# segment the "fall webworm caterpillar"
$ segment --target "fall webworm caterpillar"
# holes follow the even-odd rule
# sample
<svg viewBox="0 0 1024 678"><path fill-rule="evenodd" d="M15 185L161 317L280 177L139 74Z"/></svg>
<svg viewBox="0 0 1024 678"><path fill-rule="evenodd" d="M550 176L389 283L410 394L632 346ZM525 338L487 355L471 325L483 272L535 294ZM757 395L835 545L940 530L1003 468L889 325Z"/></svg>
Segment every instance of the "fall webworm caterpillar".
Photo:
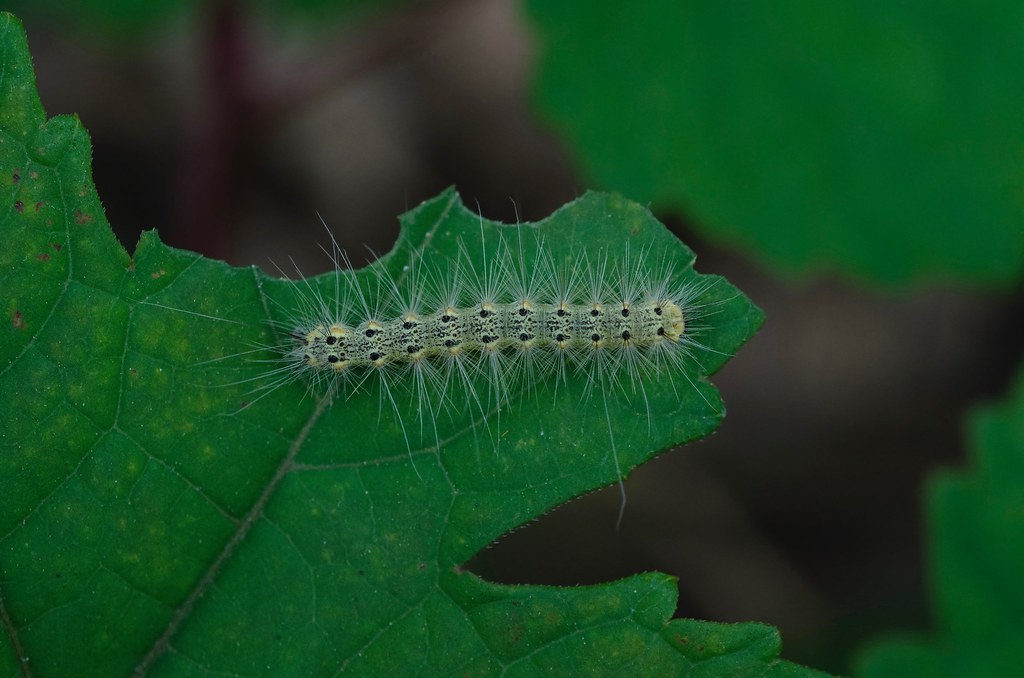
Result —
<svg viewBox="0 0 1024 678"><path fill-rule="evenodd" d="M263 327L248 332L247 351L228 351L208 361L210 368L240 361L250 366L244 379L210 379L209 387L241 389L244 397L234 412L290 407L303 400L334 401L321 427L333 443L331 460L387 458L401 448L417 472L419 454L453 458L469 447L477 464L493 465L496 473L535 473L518 456L542 443L550 472L558 475L576 463L609 464L605 471L622 485L624 471L655 452L707 433L723 415L716 391L704 380L736 346L735 340L716 340L719 323L748 322L740 294L720 277L697 275L692 269L693 255L642 208L616 197L591 194L537 224L499 225L472 214L452 191L411 211L394 250L363 270L353 271L335 243L329 252L335 271L293 281L257 276L265 319Z"/></svg>

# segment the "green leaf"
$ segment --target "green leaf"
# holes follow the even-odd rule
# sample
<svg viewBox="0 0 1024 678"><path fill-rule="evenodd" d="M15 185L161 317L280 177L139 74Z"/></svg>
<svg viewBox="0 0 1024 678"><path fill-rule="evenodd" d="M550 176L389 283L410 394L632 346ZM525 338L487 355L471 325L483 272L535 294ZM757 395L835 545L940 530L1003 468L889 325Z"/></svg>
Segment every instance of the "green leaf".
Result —
<svg viewBox="0 0 1024 678"><path fill-rule="evenodd" d="M967 472L945 472L934 475L927 489L927 511L930 521L930 577L937 629L931 636L893 637L876 642L861 658L859 674L871 678L913 675L970 677L1016 675L1024 664L1024 526L1024 368L1005 402L978 410L969 420L973 468Z"/></svg>
<svg viewBox="0 0 1024 678"><path fill-rule="evenodd" d="M663 450L711 432L724 414L717 393L704 379L757 330L762 313L724 280L699 276L692 270L693 255L644 209L617 196L589 194L536 225L555 257L622 250L669 256L682 279L713 281L702 298L714 311L695 357L679 375L643 383L647 404L630 391L586 400L581 379L571 379L556 393L517 381L504 414L471 421L442 415L422 440L396 423L416 420L416 402L396 397L398 413L382 408L378 381L334 404L309 395L301 382L267 390L266 344L277 343L275 324L296 308L304 286L166 247L151 231L130 258L113 238L90 178L90 141L76 118L46 119L35 91L24 32L15 17L2 13L0 24L0 189L5 207L0 213L0 278L6 320L0 326L0 649L0 675L68 676L77 675L325 675L343 670L359 675L553 675L627 672L645 675L807 675L806 670L778 659L779 634L764 625L670 620L677 594L671 577L650 573L599 586L564 589L490 584L459 566L502 534L579 494L620 479L609 448L608 420L612 421L623 471ZM392 253L355 276L364 287L384 268L401 284L411 261L436 274L462 243L471 254L518 229L478 219L449 190L402 217L402 234ZM334 290L331 274L307 282L324 294ZM491 429L501 433L497 451L485 436Z"/></svg>
<svg viewBox="0 0 1024 678"><path fill-rule="evenodd" d="M1018 28L1024 20L1024 5L1007 0L981 3L862 2L858 3L769 2L747 3L693 3L662 0L640 3L534 1L527 4L539 36L541 55L535 93L541 111L565 137L589 177L634 199L685 212L698 228L788 272L833 269L856 277L888 284L946 278L976 284L1004 284L1019 278L1024 265L1023 165L1018 160L1024 148L1024 95L1019 85L1024 59Z"/></svg>

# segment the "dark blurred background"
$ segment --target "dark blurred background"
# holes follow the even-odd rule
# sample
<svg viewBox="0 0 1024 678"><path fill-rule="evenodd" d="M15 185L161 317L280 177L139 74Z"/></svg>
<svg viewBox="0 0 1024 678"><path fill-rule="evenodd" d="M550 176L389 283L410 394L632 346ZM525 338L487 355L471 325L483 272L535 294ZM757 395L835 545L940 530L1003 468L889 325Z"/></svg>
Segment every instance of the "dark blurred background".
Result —
<svg viewBox="0 0 1024 678"><path fill-rule="evenodd" d="M295 259L306 275L327 270L319 212L354 258L388 250L397 235L398 215L453 184L485 217L509 222L538 220L592 186L564 142L534 114L530 91L537 58L536 35L519 4L505 0L451 1L358 5L327 15L261 9L241 2L196 3L141 20L145 27L27 5L14 7L26 25L42 99L48 114L78 113L93 139L95 181L109 220L130 252L142 229L157 228L164 241L242 266ZM585 496L508 535L470 564L476 572L500 582L566 585L596 583L653 569L680 577L679 615L718 621L758 620L780 627L786 658L834 672L848 672L859 644L884 630L929 628L921 489L931 469L964 463L963 417L975 403L1001 396L1021 356L1024 309L1020 292L964 292L940 281L900 291L869 289L827 272L802 277L778 276L753 258L706 239L683 210L663 211L653 209L697 253L700 272L724 274L767 312L765 328L714 378L729 408L724 425L710 438L664 455L636 471L627 481L628 505L621 529L615 530L619 492L613 487Z"/></svg>

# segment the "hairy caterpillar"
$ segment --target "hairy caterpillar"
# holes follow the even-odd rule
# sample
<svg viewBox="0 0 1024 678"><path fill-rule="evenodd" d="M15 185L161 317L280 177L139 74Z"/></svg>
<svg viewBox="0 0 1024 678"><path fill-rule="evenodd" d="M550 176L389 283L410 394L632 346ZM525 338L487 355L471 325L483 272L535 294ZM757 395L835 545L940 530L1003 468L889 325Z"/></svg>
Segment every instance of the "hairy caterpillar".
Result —
<svg viewBox="0 0 1024 678"><path fill-rule="evenodd" d="M496 256L483 252L484 269L478 272L463 248L458 259L448 263L442 280L418 280L413 273L401 286L384 272L369 297L350 276L351 266L335 244L336 284L334 298L324 299L314 288L286 326L292 343L273 348L281 355L280 380L263 387L271 388L301 377L334 389L352 379L357 385L371 373L387 381L408 371L423 396L429 382L437 392L447 393L450 386L463 386L472 394L477 376L483 376L498 411L508 399L508 387L522 371L528 374L530 384L553 377L563 381L573 376L583 376L591 388L607 379L612 387L621 379L639 385L643 376L679 366L695 343L686 323L696 328L704 310L691 304L701 291L700 285L671 283L671 269L656 273L646 268L643 253L634 261L626 250L622 259L611 262L607 257L594 263L580 255L561 268L552 262L542 240L534 244L536 254L532 268L525 267L522 254L501 239ZM485 407L478 393L470 401Z"/></svg>
<svg viewBox="0 0 1024 678"><path fill-rule="evenodd" d="M212 376L210 386L244 388L239 416L252 411L277 411L310 395L329 406L313 435L322 437L331 453L302 460L310 466L392 458L401 451L419 477L421 459L436 457L450 475L468 451L479 467L486 451L494 453L486 463L495 475L518 473L526 484L539 482L529 476L547 467L548 482L577 468L604 468L600 476L621 484L625 471L656 452L709 432L724 413L716 392L702 377L716 369L739 343L718 332L732 323L751 324L747 301L720 277L697 275L692 269L693 255L643 208L615 196L588 195L537 224L508 226L486 221L468 211L453 191L425 203L404 217L403 232L393 251L365 269L354 271L336 245L330 251L335 271L292 281L258 276L266 326L246 342L254 349L231 352L208 361L221 366L233 357L245 357L249 376L227 382Z"/></svg>

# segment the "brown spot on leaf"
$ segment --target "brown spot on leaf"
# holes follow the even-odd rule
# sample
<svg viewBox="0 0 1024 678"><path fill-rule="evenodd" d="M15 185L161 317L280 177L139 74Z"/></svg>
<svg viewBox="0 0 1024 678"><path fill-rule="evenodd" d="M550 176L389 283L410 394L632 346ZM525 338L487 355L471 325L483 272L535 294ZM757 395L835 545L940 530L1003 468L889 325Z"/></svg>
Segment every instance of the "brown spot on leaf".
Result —
<svg viewBox="0 0 1024 678"><path fill-rule="evenodd" d="M12 326L16 329L24 329L25 325L20 311L15 311L12 317Z"/></svg>
<svg viewBox="0 0 1024 678"><path fill-rule="evenodd" d="M12 177L13 183L19 183L21 179L21 169L20 168L13 170Z"/></svg>
<svg viewBox="0 0 1024 678"><path fill-rule="evenodd" d="M58 252L62 250L63 245L58 243L51 243L52 247Z"/></svg>
<svg viewBox="0 0 1024 678"><path fill-rule="evenodd" d="M31 171L29 175L31 179L38 179L39 177L39 173L35 171Z"/></svg>
<svg viewBox="0 0 1024 678"><path fill-rule="evenodd" d="M24 205L23 201L19 200L17 200L14 204L14 209L18 212L20 213L24 211Z"/></svg>
<svg viewBox="0 0 1024 678"><path fill-rule="evenodd" d="M76 210L75 215L75 220L76 224L80 225L84 225L92 222L93 218L90 214L84 213L80 210Z"/></svg>
<svg viewBox="0 0 1024 678"><path fill-rule="evenodd" d="M51 257L50 256L49 254L45 253L41 253L37 255L36 256L37 259L43 262L49 261Z"/></svg>
<svg viewBox="0 0 1024 678"><path fill-rule="evenodd" d="M138 372L137 368L133 367L129 368L129 373L132 377L136 377L138 376Z"/></svg>
<svg viewBox="0 0 1024 678"><path fill-rule="evenodd" d="M35 208L36 212L39 212L45 204L44 201L37 201L35 204Z"/></svg>
<svg viewBox="0 0 1024 678"><path fill-rule="evenodd" d="M160 270L152 273L151 276L152 279L158 279L166 275L166 271L164 269L160 269Z"/></svg>

